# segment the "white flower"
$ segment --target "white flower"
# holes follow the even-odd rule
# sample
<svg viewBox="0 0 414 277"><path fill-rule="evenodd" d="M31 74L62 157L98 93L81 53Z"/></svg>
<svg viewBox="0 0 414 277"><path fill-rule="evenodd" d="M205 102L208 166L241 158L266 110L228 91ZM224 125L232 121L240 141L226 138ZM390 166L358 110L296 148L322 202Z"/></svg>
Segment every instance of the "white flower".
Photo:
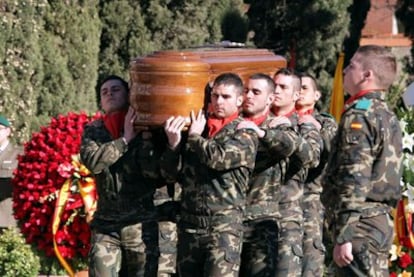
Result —
<svg viewBox="0 0 414 277"><path fill-rule="evenodd" d="M390 261L396 261L398 257L398 253L397 252L398 248L394 243L391 247L390 252L389 250L390 256Z"/></svg>

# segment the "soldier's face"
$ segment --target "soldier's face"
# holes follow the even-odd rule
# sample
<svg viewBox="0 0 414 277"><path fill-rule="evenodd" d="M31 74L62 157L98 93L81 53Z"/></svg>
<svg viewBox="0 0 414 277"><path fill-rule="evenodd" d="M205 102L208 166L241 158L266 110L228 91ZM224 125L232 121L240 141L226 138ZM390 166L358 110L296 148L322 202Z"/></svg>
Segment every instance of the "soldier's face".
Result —
<svg viewBox="0 0 414 277"><path fill-rule="evenodd" d="M291 106L294 107L296 100L297 102L299 92L294 90L293 80L292 76L282 75L284 74L279 74L274 77L275 85L276 86L275 91L273 105L278 108L283 108Z"/></svg>
<svg viewBox="0 0 414 277"><path fill-rule="evenodd" d="M115 80L109 80L102 84L100 90L101 102L101 106L105 113L109 113L119 111L124 109L128 104L128 93L126 89L122 84L120 80L113 79Z"/></svg>
<svg viewBox="0 0 414 277"><path fill-rule="evenodd" d="M11 131L10 128L2 125L0 125L0 145L1 145L7 140L9 136Z"/></svg>
<svg viewBox="0 0 414 277"><path fill-rule="evenodd" d="M317 89L316 91L313 81L310 77L302 77L301 80L301 90L299 94L299 97L296 103L296 105L300 106L301 107L313 107L320 97L320 93Z"/></svg>
<svg viewBox="0 0 414 277"><path fill-rule="evenodd" d="M274 99L274 95L272 91L269 91L270 89L265 79L249 79L248 84L244 91L243 110L244 113L249 116L253 116L262 115L268 112L272 103Z"/></svg>
<svg viewBox="0 0 414 277"><path fill-rule="evenodd" d="M241 105L243 100L243 96L238 93L236 88L232 85L217 85L219 86L214 86L211 95L211 101L212 111L215 116L220 119L226 118L232 115L238 111Z"/></svg>
<svg viewBox="0 0 414 277"><path fill-rule="evenodd" d="M356 53L352 58L348 66L344 69L343 73L344 75L343 79L344 87L345 91L351 95L351 96L356 94L360 91L361 87L361 86L364 82L366 72L364 71L360 62L361 57L360 57L358 53Z"/></svg>

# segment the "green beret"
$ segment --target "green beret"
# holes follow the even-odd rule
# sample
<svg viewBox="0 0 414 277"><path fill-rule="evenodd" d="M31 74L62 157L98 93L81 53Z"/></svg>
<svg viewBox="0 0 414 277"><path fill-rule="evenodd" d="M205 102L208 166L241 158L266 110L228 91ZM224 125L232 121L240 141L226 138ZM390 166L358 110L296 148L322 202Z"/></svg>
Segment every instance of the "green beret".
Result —
<svg viewBox="0 0 414 277"><path fill-rule="evenodd" d="M8 122L7 118L1 115L0 116L0 125L2 125L6 127L10 127L11 126L9 120Z"/></svg>

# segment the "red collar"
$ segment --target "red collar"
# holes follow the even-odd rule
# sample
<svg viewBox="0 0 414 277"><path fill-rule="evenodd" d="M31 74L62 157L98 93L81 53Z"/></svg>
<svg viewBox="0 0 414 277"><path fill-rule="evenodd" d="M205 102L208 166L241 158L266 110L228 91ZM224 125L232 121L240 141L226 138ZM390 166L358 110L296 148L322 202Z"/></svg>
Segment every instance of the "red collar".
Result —
<svg viewBox="0 0 414 277"><path fill-rule="evenodd" d="M356 94L352 96L345 102L345 106L346 106L352 103L356 100L375 90L376 89L369 89L365 90L362 90L360 91Z"/></svg>
<svg viewBox="0 0 414 277"><path fill-rule="evenodd" d="M297 110L297 112L299 116L308 115L313 115L314 109L307 109L309 110L300 111L302 110Z"/></svg>
<svg viewBox="0 0 414 277"><path fill-rule="evenodd" d="M254 122L257 126L259 126L265 121L269 114L269 111L267 112L263 115L256 117L247 117L243 118L246 119L246 120Z"/></svg>
<svg viewBox="0 0 414 277"><path fill-rule="evenodd" d="M124 126L124 122L127 111L128 110L122 110L124 111L114 112L109 114L105 114L103 117L103 121L106 128L109 132L110 133L112 138L115 139L119 138L121 136Z"/></svg>
<svg viewBox="0 0 414 277"><path fill-rule="evenodd" d="M209 117L207 121L208 131L209 129L208 137L210 138L214 136L226 125L238 117L238 112L236 112L230 116L226 118L220 119L213 117Z"/></svg>
<svg viewBox="0 0 414 277"><path fill-rule="evenodd" d="M285 114L282 115L277 113L279 112L274 108L272 111L276 116L283 116L288 117L292 116L296 111L296 109L294 106L293 109L289 112Z"/></svg>

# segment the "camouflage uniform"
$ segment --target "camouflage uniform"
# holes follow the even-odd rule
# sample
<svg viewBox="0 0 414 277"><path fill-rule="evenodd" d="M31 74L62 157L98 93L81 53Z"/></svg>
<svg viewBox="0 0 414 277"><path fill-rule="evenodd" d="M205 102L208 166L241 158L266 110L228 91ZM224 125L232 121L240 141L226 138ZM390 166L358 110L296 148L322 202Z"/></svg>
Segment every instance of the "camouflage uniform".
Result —
<svg viewBox="0 0 414 277"><path fill-rule="evenodd" d="M17 156L23 153L22 147L13 145L10 141L9 143L0 153L0 234L3 228L7 228L11 226L15 227L17 226L17 222L13 215L13 202L12 195L13 187L11 181L13 175L13 171L17 168L18 162Z"/></svg>
<svg viewBox="0 0 414 277"><path fill-rule="evenodd" d="M274 116L269 115L265 121L259 126L266 131L266 136L260 139L256 157L255 168L249 182L249 187L247 195L247 203L244 218L245 231L242 250L240 276L274 276L277 256L277 247L278 231L276 219L278 212L278 205L280 194L280 186L282 179L282 172L278 164L279 161L291 155L299 146L303 141L299 135L292 127L280 126L276 128L268 128L267 126Z"/></svg>
<svg viewBox="0 0 414 277"><path fill-rule="evenodd" d="M302 204L304 220L304 234L303 247L302 276L307 276L312 277L323 276L325 249L322 238L323 232L324 209L320 199L320 195L322 191L322 174L326 166L327 161L331 148L332 139L336 133L337 125L334 119L329 114L318 113L315 109L311 115L321 124L321 128L320 132L323 144L319 164L316 168L309 169L304 188L304 194Z"/></svg>
<svg viewBox="0 0 414 277"><path fill-rule="evenodd" d="M158 272L157 276L162 277L174 276L176 273L177 240L177 233L176 218L177 218L180 189L179 185L172 183L156 190L154 197L154 203L157 210L158 218L159 236L158 236L160 256L158 262Z"/></svg>
<svg viewBox="0 0 414 277"><path fill-rule="evenodd" d="M336 267L336 276L388 276L388 253L392 244L393 234L393 223L389 215L390 210L400 197L401 158L402 142L401 132L398 120L385 101L385 94L381 92L371 92L360 98L346 105L333 145L332 152L329 159L322 197L322 202L326 204L327 210L333 212L334 218L330 217L334 227L334 243L341 244L348 242L352 242L352 252L354 259L350 265L342 268Z"/></svg>
<svg viewBox="0 0 414 277"><path fill-rule="evenodd" d="M307 174L307 168L316 167L319 162L321 146L321 139L320 134L313 124L304 124L298 125L298 117L297 113L293 113L289 118L293 125L307 142L308 147L299 149L289 158L281 162L281 168L287 168L287 172L283 172L284 179L282 183L280 200L279 205L279 213L278 224L279 230L278 257L276 269L276 276L301 276L303 252L302 250L303 232L303 212L301 205L304 184ZM298 157L298 152L308 156L308 163L304 165Z"/></svg>
<svg viewBox="0 0 414 277"><path fill-rule="evenodd" d="M182 157L182 168L178 180L182 187L180 218L178 225L178 248L177 259L179 276L238 276L240 264L240 257L242 242L242 224L243 210L245 206L248 183L248 178L253 170L258 142L256 134L251 130L236 130L236 126L242 121L240 117L225 126L211 139L206 139L198 135L189 135L181 155L172 151L162 159L166 165L179 164L177 157ZM169 170L169 176L173 170Z"/></svg>
<svg viewBox="0 0 414 277"><path fill-rule="evenodd" d="M160 155L154 146L154 137L145 139L142 132L128 144L121 138L113 140L104 125L103 120L97 120L85 126L80 152L82 161L93 173L96 179L98 196L97 209L91 224L92 233L89 272L90 276L117 276L121 268L121 259L126 262L127 276L156 276L158 257L157 239L158 229L153 199L156 185L161 183L159 171L159 159Z"/></svg>

